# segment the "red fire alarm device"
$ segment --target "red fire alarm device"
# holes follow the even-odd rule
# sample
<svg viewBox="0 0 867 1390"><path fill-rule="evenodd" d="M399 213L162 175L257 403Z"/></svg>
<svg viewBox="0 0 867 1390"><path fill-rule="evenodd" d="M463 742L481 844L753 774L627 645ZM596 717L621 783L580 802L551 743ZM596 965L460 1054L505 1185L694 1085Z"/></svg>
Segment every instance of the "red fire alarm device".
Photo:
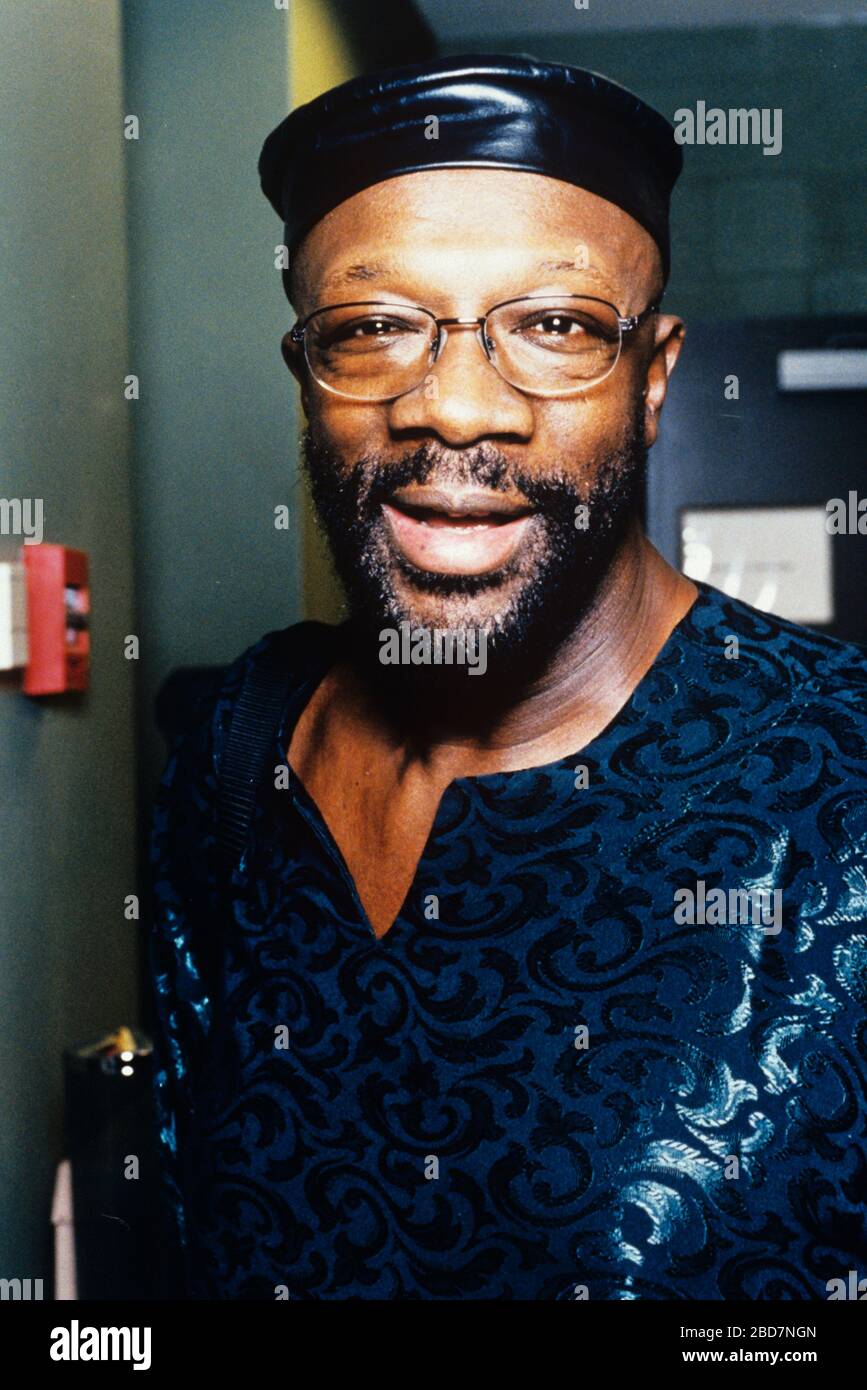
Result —
<svg viewBox="0 0 867 1390"><path fill-rule="evenodd" d="M90 659L88 558L85 552L57 544L22 545L20 555L25 567L28 616L29 661L25 669L23 689L29 696L87 690Z"/></svg>

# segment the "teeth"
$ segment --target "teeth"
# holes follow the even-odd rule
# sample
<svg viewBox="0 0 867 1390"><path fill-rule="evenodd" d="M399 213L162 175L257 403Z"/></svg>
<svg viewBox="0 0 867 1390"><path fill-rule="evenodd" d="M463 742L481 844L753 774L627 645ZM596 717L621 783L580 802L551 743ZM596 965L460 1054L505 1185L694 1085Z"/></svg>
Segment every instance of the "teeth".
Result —
<svg viewBox="0 0 867 1390"><path fill-rule="evenodd" d="M442 512L430 512L427 518L421 518L456 524L467 522L477 522L488 523L501 520L507 520L511 519L508 514L498 513L467 513L453 514Z"/></svg>
<svg viewBox="0 0 867 1390"><path fill-rule="evenodd" d="M420 519L424 521L440 521L448 523L458 523L466 521L474 521L483 519L480 515L463 513L459 514L454 514L430 510L420 515Z"/></svg>
<svg viewBox="0 0 867 1390"><path fill-rule="evenodd" d="M496 510L489 512L465 512L453 513L432 507L415 506L411 503L404 504L392 502L392 506L409 518L422 525L449 526L460 528L503 525L519 519L527 513L521 511L507 512Z"/></svg>

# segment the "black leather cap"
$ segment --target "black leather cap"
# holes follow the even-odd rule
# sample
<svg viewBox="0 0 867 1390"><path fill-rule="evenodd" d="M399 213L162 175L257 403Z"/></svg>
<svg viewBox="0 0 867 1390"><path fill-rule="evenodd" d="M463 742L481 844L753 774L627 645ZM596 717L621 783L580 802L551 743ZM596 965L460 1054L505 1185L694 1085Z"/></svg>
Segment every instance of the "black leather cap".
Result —
<svg viewBox="0 0 867 1390"><path fill-rule="evenodd" d="M266 139L258 162L262 189L285 225L285 241L291 252L325 214L360 190L403 173L441 167L502 167L539 173L580 186L619 206L645 228L659 246L666 280L669 272L669 199L684 159L669 121L622 86L594 72L528 58L471 55L437 59L352 79L291 112ZM438 117L437 139L426 138L431 116Z"/></svg>

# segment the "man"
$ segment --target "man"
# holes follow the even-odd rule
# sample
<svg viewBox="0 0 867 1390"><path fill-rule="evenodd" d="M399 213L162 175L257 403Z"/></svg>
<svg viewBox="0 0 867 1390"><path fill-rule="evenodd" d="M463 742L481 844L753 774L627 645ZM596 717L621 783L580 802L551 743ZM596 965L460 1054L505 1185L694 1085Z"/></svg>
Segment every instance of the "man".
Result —
<svg viewBox="0 0 867 1390"><path fill-rule="evenodd" d="M612 1299L826 1297L828 1281L867 1266L864 1220L867 1091L864 663L858 651L760 613L672 570L648 543L638 522L645 467L685 329L660 306L669 267L668 200L682 160L668 121L599 75L520 58L445 59L352 81L291 114L265 142L259 170L293 258L285 282L297 319L282 345L308 417L304 460L350 614L339 628L309 623L266 637L237 662L196 732L172 750L156 817L154 965L160 1020L157 1096L187 1294L198 1297Z"/></svg>

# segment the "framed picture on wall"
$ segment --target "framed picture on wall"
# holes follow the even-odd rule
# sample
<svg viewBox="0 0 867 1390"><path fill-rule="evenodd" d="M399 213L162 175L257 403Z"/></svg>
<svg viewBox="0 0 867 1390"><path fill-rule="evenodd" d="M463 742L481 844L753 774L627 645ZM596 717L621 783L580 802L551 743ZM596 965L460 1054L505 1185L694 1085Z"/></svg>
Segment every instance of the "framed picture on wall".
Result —
<svg viewBox="0 0 867 1390"><path fill-rule="evenodd" d="M834 619L831 535L826 528L827 512L822 506L796 506L788 507L726 507L684 508L679 512L680 567L688 577L705 582L761 610L789 620L815 626L829 625Z"/></svg>

